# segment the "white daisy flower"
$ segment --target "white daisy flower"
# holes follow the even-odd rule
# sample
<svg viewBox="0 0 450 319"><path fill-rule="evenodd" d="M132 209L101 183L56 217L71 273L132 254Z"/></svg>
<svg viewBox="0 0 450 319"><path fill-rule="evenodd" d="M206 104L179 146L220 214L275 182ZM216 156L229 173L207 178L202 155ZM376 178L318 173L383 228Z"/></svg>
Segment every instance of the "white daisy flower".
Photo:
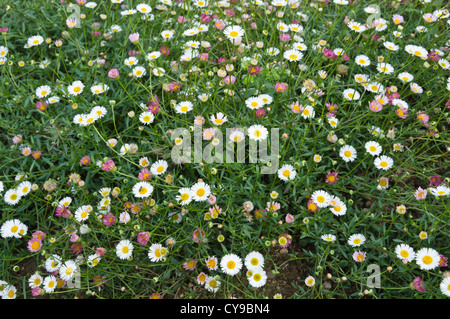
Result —
<svg viewBox="0 0 450 319"><path fill-rule="evenodd" d="M251 275L248 277L247 278L249 282L249 283L252 287L259 288L265 285L267 281L267 275L265 271L260 267L256 267L258 268L251 269Z"/></svg>
<svg viewBox="0 0 450 319"><path fill-rule="evenodd" d="M76 271L78 266L77 265L74 260L68 260L60 266L59 271L60 278L67 281L68 280L72 279L75 275L75 271Z"/></svg>
<svg viewBox="0 0 450 319"><path fill-rule="evenodd" d="M212 115L210 119L215 125L221 125L227 121L227 116L220 112L215 115Z"/></svg>
<svg viewBox="0 0 450 319"><path fill-rule="evenodd" d="M24 225L20 220L16 219L5 221L0 230L0 233L3 238L11 238L9 237L22 238L20 237L24 234L21 234L21 230L24 229Z"/></svg>
<svg viewBox="0 0 450 319"><path fill-rule="evenodd" d="M55 271L58 271L62 264L62 260L60 256L55 254L47 258L44 265L45 265L45 270L46 268L47 272L51 273Z"/></svg>
<svg viewBox="0 0 450 319"><path fill-rule="evenodd" d="M183 114L188 112L192 110L193 109L193 105L192 102L187 101L183 101L183 102L178 103L175 108L175 111L180 114Z"/></svg>
<svg viewBox="0 0 450 319"><path fill-rule="evenodd" d="M140 12L140 13L147 14L151 13L152 11L152 7L147 4L143 3L136 5L136 10Z"/></svg>
<svg viewBox="0 0 450 319"><path fill-rule="evenodd" d="M154 120L154 115L153 113L148 111L145 111L140 114L139 119L140 122L146 125L151 124Z"/></svg>
<svg viewBox="0 0 450 319"><path fill-rule="evenodd" d="M268 130L264 126L257 124L255 125L253 125L248 128L248 134L250 139L252 140L259 141L264 140L267 138L268 134Z"/></svg>
<svg viewBox="0 0 450 319"><path fill-rule="evenodd" d="M57 280L55 276L51 275L44 278L43 287L46 293L53 293L57 286Z"/></svg>
<svg viewBox="0 0 450 319"><path fill-rule="evenodd" d="M131 68L132 67L138 64L139 60L135 57L129 57L125 59L124 64L129 67Z"/></svg>
<svg viewBox="0 0 450 319"><path fill-rule="evenodd" d="M254 269L260 267L264 267L264 257L260 252L256 251L252 251L245 257L244 261L244 265L250 270L250 269Z"/></svg>
<svg viewBox="0 0 450 319"><path fill-rule="evenodd" d="M344 146L340 148L339 154L342 159L346 162L350 162L354 161L357 157L357 153L355 148L353 146L349 145L344 145Z"/></svg>
<svg viewBox="0 0 450 319"><path fill-rule="evenodd" d="M163 160L158 160L152 164L150 170L153 175L161 175L165 173L168 167L168 165L167 161Z"/></svg>
<svg viewBox="0 0 450 319"><path fill-rule="evenodd" d="M85 221L89 218L89 213L86 205L84 205L80 207L75 211L74 216L77 221L81 223Z"/></svg>
<svg viewBox="0 0 450 319"><path fill-rule="evenodd" d="M331 204L330 211L336 216L341 216L345 215L347 211L347 207L341 200L337 200L334 204Z"/></svg>
<svg viewBox="0 0 450 319"><path fill-rule="evenodd" d="M122 240L117 244L116 249L116 253L117 257L123 260L130 258L132 255L132 254L134 247L132 243L128 240Z"/></svg>
<svg viewBox="0 0 450 319"><path fill-rule="evenodd" d="M286 181L292 180L295 179L296 173L296 172L293 166L288 164L284 164L278 171L278 176L281 180Z"/></svg>
<svg viewBox="0 0 450 319"><path fill-rule="evenodd" d="M291 62L298 61L302 59L303 55L303 53L295 49L291 49L284 52L283 57Z"/></svg>
<svg viewBox="0 0 450 319"><path fill-rule="evenodd" d="M152 74L158 77L160 77L164 75L165 75L166 70L160 67L156 67L152 70Z"/></svg>
<svg viewBox="0 0 450 319"><path fill-rule="evenodd" d="M135 184L132 189L133 195L137 198L145 198L149 197L152 193L153 191L153 187L150 183L146 182L139 182Z"/></svg>
<svg viewBox="0 0 450 319"><path fill-rule="evenodd" d="M37 273L36 273L31 276L30 277L28 281L29 287L33 289L41 286L43 282L43 277Z"/></svg>
<svg viewBox="0 0 450 319"><path fill-rule="evenodd" d="M450 277L445 277L440 284L440 289L443 294L448 297L450 297Z"/></svg>
<svg viewBox="0 0 450 319"><path fill-rule="evenodd" d="M373 156L377 156L382 152L382 148L380 144L374 141L370 141L366 143L365 146L366 151L372 155Z"/></svg>
<svg viewBox="0 0 450 319"><path fill-rule="evenodd" d="M105 107L101 106L96 106L91 109L90 113L95 114L96 114L97 118L101 118L105 116L107 113L107 109Z"/></svg>
<svg viewBox="0 0 450 319"><path fill-rule="evenodd" d="M198 201L206 201L210 195L211 194L211 190L209 185L203 182L197 182L197 183L193 185L190 189L192 196L193 200Z"/></svg>
<svg viewBox="0 0 450 319"><path fill-rule="evenodd" d="M325 234L321 236L321 239L328 242L335 242L336 240L336 236L331 234Z"/></svg>
<svg viewBox="0 0 450 319"><path fill-rule="evenodd" d="M322 208L326 207L330 205L331 197L327 192L322 190L317 190L319 191L314 191L312 195L311 196L312 201L320 208Z"/></svg>
<svg viewBox="0 0 450 319"><path fill-rule="evenodd" d="M416 255L413 248L408 245L404 244L400 244L396 246L395 251L396 254L398 258L410 262L414 260Z"/></svg>
<svg viewBox="0 0 450 319"><path fill-rule="evenodd" d="M149 249L148 256L151 262L157 262L163 260L168 253L168 249L160 244L152 244Z"/></svg>
<svg viewBox="0 0 450 319"><path fill-rule="evenodd" d="M43 98L47 96L51 93L51 89L50 86L46 85L42 85L44 86L40 86L37 88L35 93L37 98Z"/></svg>
<svg viewBox="0 0 450 319"><path fill-rule="evenodd" d="M306 105L308 106L304 107L301 113L302 118L306 119L313 118L315 117L315 113L314 108L310 105Z"/></svg>
<svg viewBox="0 0 450 319"><path fill-rule="evenodd" d="M370 65L370 58L365 55L359 55L355 57L355 63L359 65L359 66L366 67Z"/></svg>
<svg viewBox="0 0 450 319"><path fill-rule="evenodd" d="M260 108L265 104L263 100L260 96L256 97L251 97L245 100L245 103L247 107L254 110Z"/></svg>
<svg viewBox="0 0 450 319"><path fill-rule="evenodd" d="M78 81L74 81L71 85L69 85L67 89L70 96L71 95L76 96L82 93L85 86L83 83L83 82L76 80Z"/></svg>
<svg viewBox="0 0 450 319"><path fill-rule="evenodd" d="M141 66L138 66L134 67L132 72L134 77L139 78L143 77L146 73L146 71L145 67Z"/></svg>
<svg viewBox="0 0 450 319"><path fill-rule="evenodd" d="M27 43L28 47L37 46L44 42L44 38L43 37L39 35L36 35L29 38L28 37Z"/></svg>
<svg viewBox="0 0 450 319"><path fill-rule="evenodd" d="M393 166L393 162L392 158L389 157L384 155L379 156L381 157L377 157L374 161L374 165L375 165L377 169L387 170L391 168Z"/></svg>
<svg viewBox="0 0 450 319"><path fill-rule="evenodd" d="M176 196L176 200L179 201L181 205L185 205L189 204L192 200L192 194L190 188L182 188L178 190L179 195Z"/></svg>
<svg viewBox="0 0 450 319"><path fill-rule="evenodd" d="M268 105L272 103L273 101L273 97L271 95L267 94L261 94L257 97L262 101L264 105Z"/></svg>
<svg viewBox="0 0 450 319"><path fill-rule="evenodd" d="M231 40L242 38L244 35L244 30L242 27L238 26L227 26L223 31L223 32L228 39Z"/></svg>
<svg viewBox="0 0 450 319"><path fill-rule="evenodd" d="M378 63L377 65L377 69L380 73L389 74L393 73L394 72L394 68L391 64L382 62L384 63Z"/></svg>
<svg viewBox="0 0 450 319"><path fill-rule="evenodd" d="M343 91L344 100L345 99L349 101L354 101L359 100L360 96L360 93L354 89L347 89Z"/></svg>
<svg viewBox="0 0 450 319"><path fill-rule="evenodd" d="M206 279L205 284L205 289L211 292L217 292L221 284L222 283L213 276L210 276Z"/></svg>
<svg viewBox="0 0 450 319"><path fill-rule="evenodd" d="M439 186L431 188L430 189L431 194L435 196L445 196L450 194L450 188L444 185L439 185Z"/></svg>
<svg viewBox="0 0 450 319"><path fill-rule="evenodd" d="M350 236L348 240L348 244L353 247L357 247L362 245L365 243L366 239L364 235L360 234L354 234Z"/></svg>

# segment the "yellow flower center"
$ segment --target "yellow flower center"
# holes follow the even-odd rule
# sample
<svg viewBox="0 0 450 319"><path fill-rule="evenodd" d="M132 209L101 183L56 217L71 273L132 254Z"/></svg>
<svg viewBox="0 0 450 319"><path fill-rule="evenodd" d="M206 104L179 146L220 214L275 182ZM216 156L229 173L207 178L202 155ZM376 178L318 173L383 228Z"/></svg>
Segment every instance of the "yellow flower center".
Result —
<svg viewBox="0 0 450 319"><path fill-rule="evenodd" d="M229 269L234 269L236 265L236 263L234 261L230 260L229 262L228 260L227 267Z"/></svg>

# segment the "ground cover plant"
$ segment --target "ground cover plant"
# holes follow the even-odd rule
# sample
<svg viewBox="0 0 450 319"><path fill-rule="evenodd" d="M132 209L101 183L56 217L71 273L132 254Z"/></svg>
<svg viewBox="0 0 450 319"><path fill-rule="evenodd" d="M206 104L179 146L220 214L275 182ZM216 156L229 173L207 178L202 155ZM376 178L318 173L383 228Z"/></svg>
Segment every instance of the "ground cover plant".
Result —
<svg viewBox="0 0 450 319"><path fill-rule="evenodd" d="M450 15L447 1L253 0L181 0L27 1L1 1L0 38L0 196L0 289L2 298L107 298L111 299L324 298L397 298L438 299L450 296L449 247L450 195L449 153L450 69Z"/></svg>

